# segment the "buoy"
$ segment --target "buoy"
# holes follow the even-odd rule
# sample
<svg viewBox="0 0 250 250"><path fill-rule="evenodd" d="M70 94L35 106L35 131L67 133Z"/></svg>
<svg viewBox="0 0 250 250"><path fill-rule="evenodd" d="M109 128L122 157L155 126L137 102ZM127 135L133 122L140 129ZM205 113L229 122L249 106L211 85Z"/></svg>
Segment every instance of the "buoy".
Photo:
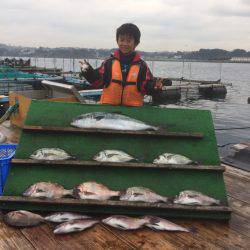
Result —
<svg viewBox="0 0 250 250"><path fill-rule="evenodd" d="M221 84L202 84L198 86L199 92L202 96L209 97L219 97L223 98L225 97L227 93L227 89L226 89L225 85Z"/></svg>
<svg viewBox="0 0 250 250"><path fill-rule="evenodd" d="M0 143L4 143L5 142L7 138L4 134L0 132Z"/></svg>
<svg viewBox="0 0 250 250"><path fill-rule="evenodd" d="M152 97L153 103L159 104L162 103L174 103L179 100L180 100L181 96L181 88L173 88L169 87L168 89L160 91L156 91L156 92L152 94Z"/></svg>

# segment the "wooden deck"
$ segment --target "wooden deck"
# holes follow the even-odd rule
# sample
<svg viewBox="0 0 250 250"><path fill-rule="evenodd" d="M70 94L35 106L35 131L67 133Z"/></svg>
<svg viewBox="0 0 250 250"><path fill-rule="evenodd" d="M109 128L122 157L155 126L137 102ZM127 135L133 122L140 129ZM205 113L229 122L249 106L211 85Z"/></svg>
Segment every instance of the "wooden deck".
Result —
<svg viewBox="0 0 250 250"><path fill-rule="evenodd" d="M172 219L172 221L183 226L194 228L195 233L156 232L149 229L143 229L135 231L125 232L110 228L103 225L97 225L87 231L61 236L55 236L52 231L53 226L45 224L32 228L16 229L7 226L0 220L0 249L95 249L250 249L250 173L224 165L226 169L224 177L228 193L228 198L233 211L231 219L229 223L216 221L177 219ZM8 137L13 141L18 140L15 133ZM0 126L0 131L7 131L5 127Z"/></svg>

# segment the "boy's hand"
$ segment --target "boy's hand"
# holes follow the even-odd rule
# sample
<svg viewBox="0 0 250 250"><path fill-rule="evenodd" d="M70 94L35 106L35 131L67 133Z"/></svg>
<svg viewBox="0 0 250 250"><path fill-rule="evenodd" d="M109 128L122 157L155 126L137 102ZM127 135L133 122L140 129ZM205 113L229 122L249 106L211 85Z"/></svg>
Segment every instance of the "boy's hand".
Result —
<svg viewBox="0 0 250 250"><path fill-rule="evenodd" d="M91 67L89 63L84 59L83 61L79 61L80 65L81 71L85 73L85 72L89 71L87 70L91 68L89 67Z"/></svg>
<svg viewBox="0 0 250 250"><path fill-rule="evenodd" d="M157 78L155 84L154 89L157 90L162 90L163 84L163 78Z"/></svg>

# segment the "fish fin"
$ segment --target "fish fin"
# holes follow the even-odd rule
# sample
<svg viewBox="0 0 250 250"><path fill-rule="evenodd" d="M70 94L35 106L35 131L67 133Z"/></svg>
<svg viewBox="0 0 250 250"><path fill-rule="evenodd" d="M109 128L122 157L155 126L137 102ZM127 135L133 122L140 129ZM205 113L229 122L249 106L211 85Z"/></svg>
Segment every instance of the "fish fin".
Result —
<svg viewBox="0 0 250 250"><path fill-rule="evenodd" d="M73 227L72 229L76 230L74 231L79 231L84 230L82 228L78 227Z"/></svg>
<svg viewBox="0 0 250 250"><path fill-rule="evenodd" d="M122 230L126 230L127 228L119 224L115 224L116 227L122 229Z"/></svg>
<svg viewBox="0 0 250 250"><path fill-rule="evenodd" d="M114 111L110 112L112 113L117 114L122 114L122 111L118 110Z"/></svg>
<svg viewBox="0 0 250 250"><path fill-rule="evenodd" d="M82 192L86 195L91 195L95 194L95 193L87 191Z"/></svg>
<svg viewBox="0 0 250 250"><path fill-rule="evenodd" d="M147 224L151 224L157 226L160 221L160 219L158 217L154 216L150 216L149 221Z"/></svg>
<svg viewBox="0 0 250 250"><path fill-rule="evenodd" d="M138 196L142 196L144 194L138 193L133 193L133 196L138 197Z"/></svg>
<svg viewBox="0 0 250 250"><path fill-rule="evenodd" d="M80 189L76 188L74 188L73 191L72 195L74 195L72 196L78 199L80 199L80 194L79 196Z"/></svg>

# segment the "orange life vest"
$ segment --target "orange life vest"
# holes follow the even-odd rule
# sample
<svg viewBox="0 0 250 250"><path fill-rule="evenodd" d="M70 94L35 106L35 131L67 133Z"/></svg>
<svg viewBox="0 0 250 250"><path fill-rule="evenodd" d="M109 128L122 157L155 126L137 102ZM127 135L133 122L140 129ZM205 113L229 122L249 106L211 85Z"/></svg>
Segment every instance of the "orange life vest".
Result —
<svg viewBox="0 0 250 250"><path fill-rule="evenodd" d="M119 60L114 59L112 66L112 72L111 81L104 89L100 101L101 104L119 105L132 106L143 106L143 99L144 95L138 90L137 83L138 76L140 68L140 65L136 64L130 66L126 81L123 81L122 71L121 70L121 66Z"/></svg>

